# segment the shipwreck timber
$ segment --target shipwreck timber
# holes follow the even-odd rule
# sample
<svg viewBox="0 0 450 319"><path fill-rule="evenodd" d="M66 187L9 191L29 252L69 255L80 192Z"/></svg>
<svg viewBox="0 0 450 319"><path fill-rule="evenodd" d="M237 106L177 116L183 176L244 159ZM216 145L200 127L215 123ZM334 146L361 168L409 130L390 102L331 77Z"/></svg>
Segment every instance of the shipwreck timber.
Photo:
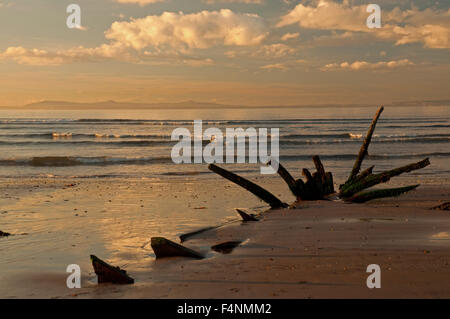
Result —
<svg viewBox="0 0 450 319"><path fill-rule="evenodd" d="M103 283L126 284L134 284L134 279L129 276L125 270L113 266L108 264L94 255L91 255L90 258L95 272L98 277L98 283Z"/></svg>
<svg viewBox="0 0 450 319"><path fill-rule="evenodd" d="M387 182L392 178L399 175L426 167L431 164L428 158L421 161L375 174L373 165L361 171L363 161L368 154L368 150L378 121L385 107L380 107L374 117L354 163L351 171L345 183L339 186L339 192L335 191L332 172L327 172L318 154L312 157L316 171L312 173L306 168L301 169L303 178L296 179L282 164L269 161L267 165L277 164L278 169L277 173L281 177L297 200L297 202L317 200L337 199L352 203L364 203L371 200L398 196L415 189L420 185L412 185L398 188L378 189L370 189L371 187ZM245 189L266 203L273 209L290 207L270 192L247 179L214 164L209 164L208 169ZM183 246L161 237L154 237L150 242L157 258L178 256L199 259L206 258L202 254ZM226 242L211 247L211 249L222 253L229 253L242 242ZM255 214L249 214L242 210L236 209L243 222L259 221ZM181 243L190 237L219 227L206 228L180 236ZM448 202L431 209L439 209L448 210L449 204Z"/></svg>
<svg viewBox="0 0 450 319"><path fill-rule="evenodd" d="M331 195L336 194L339 198L348 202L359 203L363 203L374 199L398 196L402 194L417 188L420 185L412 185L404 187L387 189L367 190L372 187L379 184L388 182L391 178L405 173L424 168L431 164L428 158L416 163L411 164L376 174L373 173L374 166L367 168L361 172L362 163L367 155L370 144L379 119L384 109L383 105L377 112L374 117L358 154L352 169L346 182L339 187L339 193L335 192L332 172L327 172L318 155L312 157L316 170L313 174L307 169L303 167L302 174L304 179L295 179L291 173L279 162L277 174L284 180L291 192L297 199L297 201L318 200L327 199ZM273 208L286 208L287 204L284 203L271 193L260 186L238 175L216 165L212 164L207 167L214 172L242 187L270 205ZM268 165L273 164L269 161Z"/></svg>

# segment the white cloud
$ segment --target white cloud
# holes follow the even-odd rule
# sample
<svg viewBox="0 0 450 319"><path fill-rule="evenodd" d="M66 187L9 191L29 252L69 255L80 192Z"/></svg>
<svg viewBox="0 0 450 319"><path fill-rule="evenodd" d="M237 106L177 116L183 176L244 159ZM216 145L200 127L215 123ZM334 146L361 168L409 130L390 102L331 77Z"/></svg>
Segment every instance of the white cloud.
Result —
<svg viewBox="0 0 450 319"><path fill-rule="evenodd" d="M267 35L267 29L262 18L255 14L246 14L236 13L226 8L219 11L206 11L190 14L166 12L159 16L150 16L140 19L135 19L128 22L114 22L111 27L106 33L107 38L138 50L149 47L162 49L167 48L182 52L192 49L205 49L216 45L239 46L248 46L260 44Z"/></svg>
<svg viewBox="0 0 450 319"><path fill-rule="evenodd" d="M225 9L218 11L204 11L192 14L174 13L166 12L159 16L148 16L144 18L127 21L114 22L109 30L105 33L110 42L94 48L77 47L64 50L50 51L39 49L27 49L21 46L11 47L0 53L0 60L12 60L19 64L49 66L80 62L93 62L108 59L138 63L145 63L152 59L159 58L155 63L180 63L194 66L214 64L211 58L197 56L193 50L198 49L206 49L215 46L251 46L260 44L267 35L267 28L263 21L258 15L234 13L230 10ZM280 54L289 51L286 47L273 47L272 52Z"/></svg>
<svg viewBox="0 0 450 319"><path fill-rule="evenodd" d="M254 55L255 56L262 56L270 58L280 58L289 55L294 55L296 52L296 50L284 44L276 43L275 44L265 45L260 48Z"/></svg>
<svg viewBox="0 0 450 319"><path fill-rule="evenodd" d="M415 64L407 59L403 59L401 60L385 61L373 63L368 62L364 61L356 61L352 63L347 62L327 64L320 69L323 71L329 71L348 70L352 71L367 70L387 70L414 65Z"/></svg>
<svg viewBox="0 0 450 319"><path fill-rule="evenodd" d="M103 45L95 48L77 47L66 50L50 51L39 49L27 49L20 46L14 47L8 47L4 52L0 52L0 60L12 60L19 64L41 66L53 66L78 62L92 62L114 58L119 58L124 60L132 57L125 53L120 46L108 45Z"/></svg>
<svg viewBox="0 0 450 319"><path fill-rule="evenodd" d="M14 3L13 2L9 2L5 3L4 2L0 2L0 8L9 8L13 6L14 6Z"/></svg>
<svg viewBox="0 0 450 319"><path fill-rule="evenodd" d="M298 33L287 33L285 34L281 37L282 42L283 41L288 41L288 40L297 38L301 35Z"/></svg>
<svg viewBox="0 0 450 319"><path fill-rule="evenodd" d="M368 28L365 23L367 16L364 6L351 6L323 0L318 1L316 6L306 6L302 4L299 4L286 15L282 17L277 26L281 27L293 24L297 24L304 28L313 29L336 30L363 31Z"/></svg>
<svg viewBox="0 0 450 319"><path fill-rule="evenodd" d="M224 52L224 55L229 58L244 57L250 57L253 59L274 59L281 58L294 55L297 53L297 50L287 45L280 43L275 43L273 44L261 45L258 49L254 50L231 50Z"/></svg>
<svg viewBox="0 0 450 319"><path fill-rule="evenodd" d="M366 20L369 15L366 11L367 5L350 5L348 1L341 3L333 2L329 0L314 1L315 5L307 5L299 4L286 15L282 17L277 26L282 27L289 25L296 24L303 28L310 29L369 33L376 37L385 40L394 41L396 45L401 45L409 43L423 43L424 47L433 48L450 48L450 9L446 11L429 8L421 11L414 7L408 10L403 10L396 8L390 11L382 11L382 29L369 29L366 25Z"/></svg>
<svg viewBox="0 0 450 319"><path fill-rule="evenodd" d="M205 0L203 1L209 4L220 3L237 3L254 4L262 4L263 2L263 0Z"/></svg>
<svg viewBox="0 0 450 319"><path fill-rule="evenodd" d="M126 4L138 4L142 6L149 4L160 2L164 2L167 0L115 0L115 2Z"/></svg>
<svg viewBox="0 0 450 319"><path fill-rule="evenodd" d="M271 64L265 65L260 67L260 69L267 70L277 70L286 71L288 68L285 64L281 63L277 63L275 64Z"/></svg>

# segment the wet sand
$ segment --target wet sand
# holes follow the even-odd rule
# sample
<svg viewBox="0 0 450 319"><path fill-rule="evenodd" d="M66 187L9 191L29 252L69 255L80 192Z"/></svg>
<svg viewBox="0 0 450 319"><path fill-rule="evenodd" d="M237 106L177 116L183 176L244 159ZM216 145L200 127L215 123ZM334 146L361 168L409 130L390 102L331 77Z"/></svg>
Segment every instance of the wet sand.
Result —
<svg viewBox="0 0 450 319"><path fill-rule="evenodd" d="M26 238L30 235L17 235L0 239L2 258L1 267L9 271L2 271L0 297L51 298L450 298L450 216L448 212L428 209L450 199L450 185L426 185L410 193L394 199L383 199L364 204L350 204L334 201L300 202L295 209L272 210L263 214L261 221L245 223L233 222L223 227L193 237L183 244L205 254L207 258L200 260L181 258L155 259L149 244L150 237L164 235L163 231L157 234L145 233L134 237L119 225L109 230L117 235L89 240L75 240L77 234L64 227L63 232L73 240L64 239L64 249L66 253L46 251L52 246L43 241L44 237L38 237L39 243L36 254L19 257L4 254L12 241L16 241L14 248L21 249L18 238ZM91 252L118 266L125 268L136 281L135 285L123 286L106 284L98 285L87 255L79 263L83 272L82 289L70 290L64 285L68 275L60 265L74 263L70 250ZM368 289L366 285L368 264L378 264L381 268L381 289ZM228 241L244 242L228 255L211 251L210 246ZM93 220L80 218L74 219L74 229L83 226L89 230ZM107 240L119 240L122 252L110 253ZM59 267L44 267L52 264L51 257ZM63 239L49 236L46 240L53 241ZM35 196L42 197L47 191L42 190ZM56 210L49 220L61 213ZM127 239L132 249L125 249ZM93 242L98 245L82 248ZM91 184L88 190L92 193L94 189ZM66 247L75 241L75 247Z"/></svg>

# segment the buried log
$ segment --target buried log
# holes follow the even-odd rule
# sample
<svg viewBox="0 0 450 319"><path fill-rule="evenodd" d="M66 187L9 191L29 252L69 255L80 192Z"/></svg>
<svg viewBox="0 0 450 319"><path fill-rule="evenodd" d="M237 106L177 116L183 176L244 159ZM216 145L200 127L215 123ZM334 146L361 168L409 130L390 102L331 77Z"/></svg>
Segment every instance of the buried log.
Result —
<svg viewBox="0 0 450 319"><path fill-rule="evenodd" d="M375 166L372 166L363 171L355 177L354 182L359 181L365 178L373 173L373 170Z"/></svg>
<svg viewBox="0 0 450 319"><path fill-rule="evenodd" d="M198 259L203 259L204 256L197 252L193 250L171 241L165 238L161 237L152 237L151 240L151 246L157 258L172 257L188 257Z"/></svg>
<svg viewBox="0 0 450 319"><path fill-rule="evenodd" d="M319 156L313 156L313 161L316 168L316 172L312 174L306 169L302 169L302 174L306 179L306 183L303 183L301 180L297 181L298 193L298 198L302 200L317 200L324 199L326 195L334 193L334 187L332 173L330 172L326 172L322 163Z"/></svg>
<svg viewBox="0 0 450 319"><path fill-rule="evenodd" d="M90 258L95 272L98 277L98 283L103 283L126 284L134 284L134 279L128 276L126 271L119 268L120 267L115 267L108 264L97 257L91 254Z"/></svg>
<svg viewBox="0 0 450 319"><path fill-rule="evenodd" d="M409 191L418 187L418 185L405 187L401 188L381 190L376 190L360 193L363 190L378 184L387 182L393 177L404 173L423 168L431 164L428 158L422 161L377 174L373 174L373 165L359 174L363 160L368 153L368 149L379 118L384 109L383 105L376 114L369 129L353 167L353 168L345 184L341 185L340 188L339 197L349 201L358 202L363 202L377 198L397 196L402 193Z"/></svg>
<svg viewBox="0 0 450 319"><path fill-rule="evenodd" d="M373 173L373 170L375 166L371 166L363 171L359 174L349 183L341 184L339 187L340 191L341 191L346 188L347 188L354 183L360 181Z"/></svg>
<svg viewBox="0 0 450 319"><path fill-rule="evenodd" d="M195 231L180 235L179 237L181 241L182 242L186 241L189 238L194 236L216 228L221 227L219 226L213 226L211 227L206 227Z"/></svg>
<svg viewBox="0 0 450 319"><path fill-rule="evenodd" d="M334 193L334 187L332 173L330 172L326 172L322 163L319 156L315 155L317 156L313 156L313 161L315 165L317 172L313 174L313 179L315 179L316 185L320 192L321 192L322 196L328 195Z"/></svg>
<svg viewBox="0 0 450 319"><path fill-rule="evenodd" d="M450 210L450 202L446 202L444 203L439 205L431 208L433 210Z"/></svg>
<svg viewBox="0 0 450 319"><path fill-rule="evenodd" d="M309 170L305 168L302 169L302 174L305 178L306 179L306 183L310 182L313 179L311 174Z"/></svg>
<svg viewBox="0 0 450 319"><path fill-rule="evenodd" d="M248 180L238 175L228 171L213 164L210 164L208 167L210 170L218 174L232 182L244 188L271 206L271 208L284 208L288 206L288 205L279 200L277 197L263 188Z"/></svg>
<svg viewBox="0 0 450 319"><path fill-rule="evenodd" d="M400 195L406 192L416 189L419 185L411 185L413 186L408 186L399 188L385 189L374 190L365 192L361 192L349 198L345 200L348 201L356 203L363 203L372 200L380 198L395 197Z"/></svg>
<svg viewBox="0 0 450 319"><path fill-rule="evenodd" d="M368 149L378 121L385 107L381 106L374 117L356 159L352 169L346 182L339 187L340 191L337 197L354 202L363 202L377 198L396 196L405 192L409 191L418 187L418 185L382 190L375 190L361 193L361 191L381 183L389 181L392 177L428 166L430 162L428 158L422 161L404 166L377 174L373 174L374 166L369 167L360 173L361 167L365 157L368 155ZM314 156L313 161L316 168L316 172L312 174L308 169L304 168L301 172L306 181L299 179L295 180L293 176L279 163L277 172L286 183L291 191L298 200L319 200L327 198L327 196L335 193L332 172L326 172L323 165L320 160L319 156ZM269 192L257 185L244 178L223 169L211 163L209 169L246 189L267 203L273 208L288 207L277 198Z"/></svg>
<svg viewBox="0 0 450 319"><path fill-rule="evenodd" d="M277 172L280 176L286 183L294 196L298 197L298 188L296 182L296 181L292 176L287 170L287 169L283 167L280 163L275 163L278 164L278 170ZM271 159L273 160L269 161L267 165L272 165L272 162L275 160Z"/></svg>
<svg viewBox="0 0 450 319"><path fill-rule="evenodd" d="M319 156L315 155L314 157L313 155L313 161L317 171L316 173L319 179L320 178L323 181L321 182L325 182L326 178L326 175L324 167L321 161Z"/></svg>
<svg viewBox="0 0 450 319"><path fill-rule="evenodd" d="M360 170L363 161L365 157L368 153L368 148L369 146L379 118L385 107L381 106L374 118L368 131L365 139L362 145L356 160L355 161L354 165L346 183L350 182L356 177Z"/></svg>
<svg viewBox="0 0 450 319"><path fill-rule="evenodd" d="M278 162L278 173L286 183L294 196L301 200L318 200L322 199L327 195L334 193L333 178L331 172L326 172L319 156L314 156L313 159L317 172L313 174L306 168L302 169L302 174L305 178L306 182L300 179L295 180L289 172Z"/></svg>
<svg viewBox="0 0 450 319"><path fill-rule="evenodd" d="M227 254L231 253L234 249L235 248L239 246L242 242L243 241L228 241L230 242L225 242L211 247L212 250L223 254Z"/></svg>
<svg viewBox="0 0 450 319"><path fill-rule="evenodd" d="M347 187L342 189L339 195L342 198L347 198L363 190L378 184L387 182L393 177L405 173L420 169L430 165L430 160L427 158L419 162L410 164L402 167L387 171L377 174L373 174L368 176L360 181L352 184Z"/></svg>
<svg viewBox="0 0 450 319"><path fill-rule="evenodd" d="M7 237L11 235L11 234L6 232L0 231L0 237Z"/></svg>
<svg viewBox="0 0 450 319"><path fill-rule="evenodd" d="M242 210L238 209L236 209L237 212L241 217L244 222L254 221L258 221L254 214L248 214Z"/></svg>

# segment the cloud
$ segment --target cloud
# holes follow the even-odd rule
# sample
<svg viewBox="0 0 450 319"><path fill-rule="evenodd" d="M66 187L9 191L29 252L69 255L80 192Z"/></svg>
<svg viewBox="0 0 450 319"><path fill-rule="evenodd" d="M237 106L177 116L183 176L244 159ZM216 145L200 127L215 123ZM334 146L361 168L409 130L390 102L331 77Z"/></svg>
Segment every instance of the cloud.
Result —
<svg viewBox="0 0 450 319"><path fill-rule="evenodd" d="M327 64L320 69L323 71L329 71L348 70L352 71L367 70L388 70L403 67L415 65L415 64L407 59L403 59L401 60L396 60L384 62L380 62L372 63L364 61L356 61L352 63L347 62Z"/></svg>
<svg viewBox="0 0 450 319"><path fill-rule="evenodd" d="M285 71L289 68L284 64L280 63L275 63L277 64L271 64L265 65L260 67L260 69L267 70L280 70Z"/></svg>
<svg viewBox="0 0 450 319"><path fill-rule="evenodd" d="M282 42L283 41L288 41L288 40L297 38L301 35L298 33L287 33L285 34L281 37Z"/></svg>
<svg viewBox="0 0 450 319"><path fill-rule="evenodd" d="M333 2L329 0L312 1L316 5L307 5L299 4L287 14L282 16L276 27L282 27L294 24L298 24L302 28L310 29L365 33L369 33L376 37L385 40L394 41L396 45L402 45L410 43L422 43L424 47L431 48L450 48L450 8L446 11L429 8L421 11L414 7L408 10L402 10L397 7L389 11L382 11L382 29L369 29L366 25L366 20L369 15L366 11L367 5L350 5L348 1L341 3Z"/></svg>
<svg viewBox="0 0 450 319"><path fill-rule="evenodd" d="M206 49L216 46L251 46L260 44L267 35L267 28L262 19L258 15L234 13L230 10L224 9L219 11L206 11L190 14L166 12L159 16L148 16L144 18L127 21L114 22L105 33L106 38L111 41L94 48L77 47L64 50L50 51L39 49L27 49L21 46L11 47L0 53L0 60L12 60L19 64L29 65L50 66L80 62L95 62L110 59L138 63L147 63L151 59L160 59L155 63L181 63L194 66L214 64L213 59L196 56L194 49ZM283 47L273 47L272 52L280 54L289 50Z"/></svg>
<svg viewBox="0 0 450 319"><path fill-rule="evenodd" d="M126 4L138 4L141 6L143 6L149 4L160 2L164 2L167 0L116 0L114 1L119 3Z"/></svg>
<svg viewBox="0 0 450 319"><path fill-rule="evenodd" d="M320 0L315 7L299 4L286 15L282 17L277 26L282 27L289 25L296 24L304 28L312 29L335 30L364 31L368 27L364 24L368 16L363 6L348 6L344 4Z"/></svg>
<svg viewBox="0 0 450 319"><path fill-rule="evenodd" d="M280 43L276 43L270 44L260 46L257 50L230 50L225 52L224 55L229 58L244 57L250 57L253 59L274 59L281 58L294 55L297 53L297 50L287 45Z"/></svg>
<svg viewBox="0 0 450 319"><path fill-rule="evenodd" d="M237 46L248 46L260 44L267 35L267 29L262 18L255 14L246 14L236 13L226 8L219 11L206 11L190 14L166 12L159 16L154 15L139 19L135 19L128 22L114 22L111 27L106 33L107 38L137 50L149 47L161 49L167 48L182 52L192 49L205 49L216 45Z"/></svg>
<svg viewBox="0 0 450 319"><path fill-rule="evenodd" d="M5 2L0 2L0 8L9 8L15 5L14 4L13 2L3 3Z"/></svg>
<svg viewBox="0 0 450 319"><path fill-rule="evenodd" d="M263 2L263 0L204 0L207 4L224 3L237 3L254 4L262 4Z"/></svg>
<svg viewBox="0 0 450 319"><path fill-rule="evenodd" d="M167 65L182 64L190 66L199 66L214 65L214 60L210 58L206 58L193 55L186 55L174 53L166 53L150 51L145 51L140 52L129 50L121 45L113 44L104 44L95 48L78 47L65 50L51 51L36 49L27 49L20 46L7 48L4 52L0 52L0 60L12 60L21 65L40 66L57 66L65 64L78 63L91 63L112 60L140 64Z"/></svg>
<svg viewBox="0 0 450 319"><path fill-rule="evenodd" d="M296 52L296 50L284 44L276 43L275 44L265 45L260 48L254 55L255 56L262 56L270 58L280 58L289 55L294 55Z"/></svg>
<svg viewBox="0 0 450 319"><path fill-rule="evenodd" d="M13 47L8 47L5 51L0 53L0 60L12 60L19 64L39 66L53 66L78 62L93 62L108 59L117 58L121 55L123 60L128 57L119 46L103 45L96 48L77 47L66 50L60 50L52 52L50 51L39 49L27 49L21 46Z"/></svg>

